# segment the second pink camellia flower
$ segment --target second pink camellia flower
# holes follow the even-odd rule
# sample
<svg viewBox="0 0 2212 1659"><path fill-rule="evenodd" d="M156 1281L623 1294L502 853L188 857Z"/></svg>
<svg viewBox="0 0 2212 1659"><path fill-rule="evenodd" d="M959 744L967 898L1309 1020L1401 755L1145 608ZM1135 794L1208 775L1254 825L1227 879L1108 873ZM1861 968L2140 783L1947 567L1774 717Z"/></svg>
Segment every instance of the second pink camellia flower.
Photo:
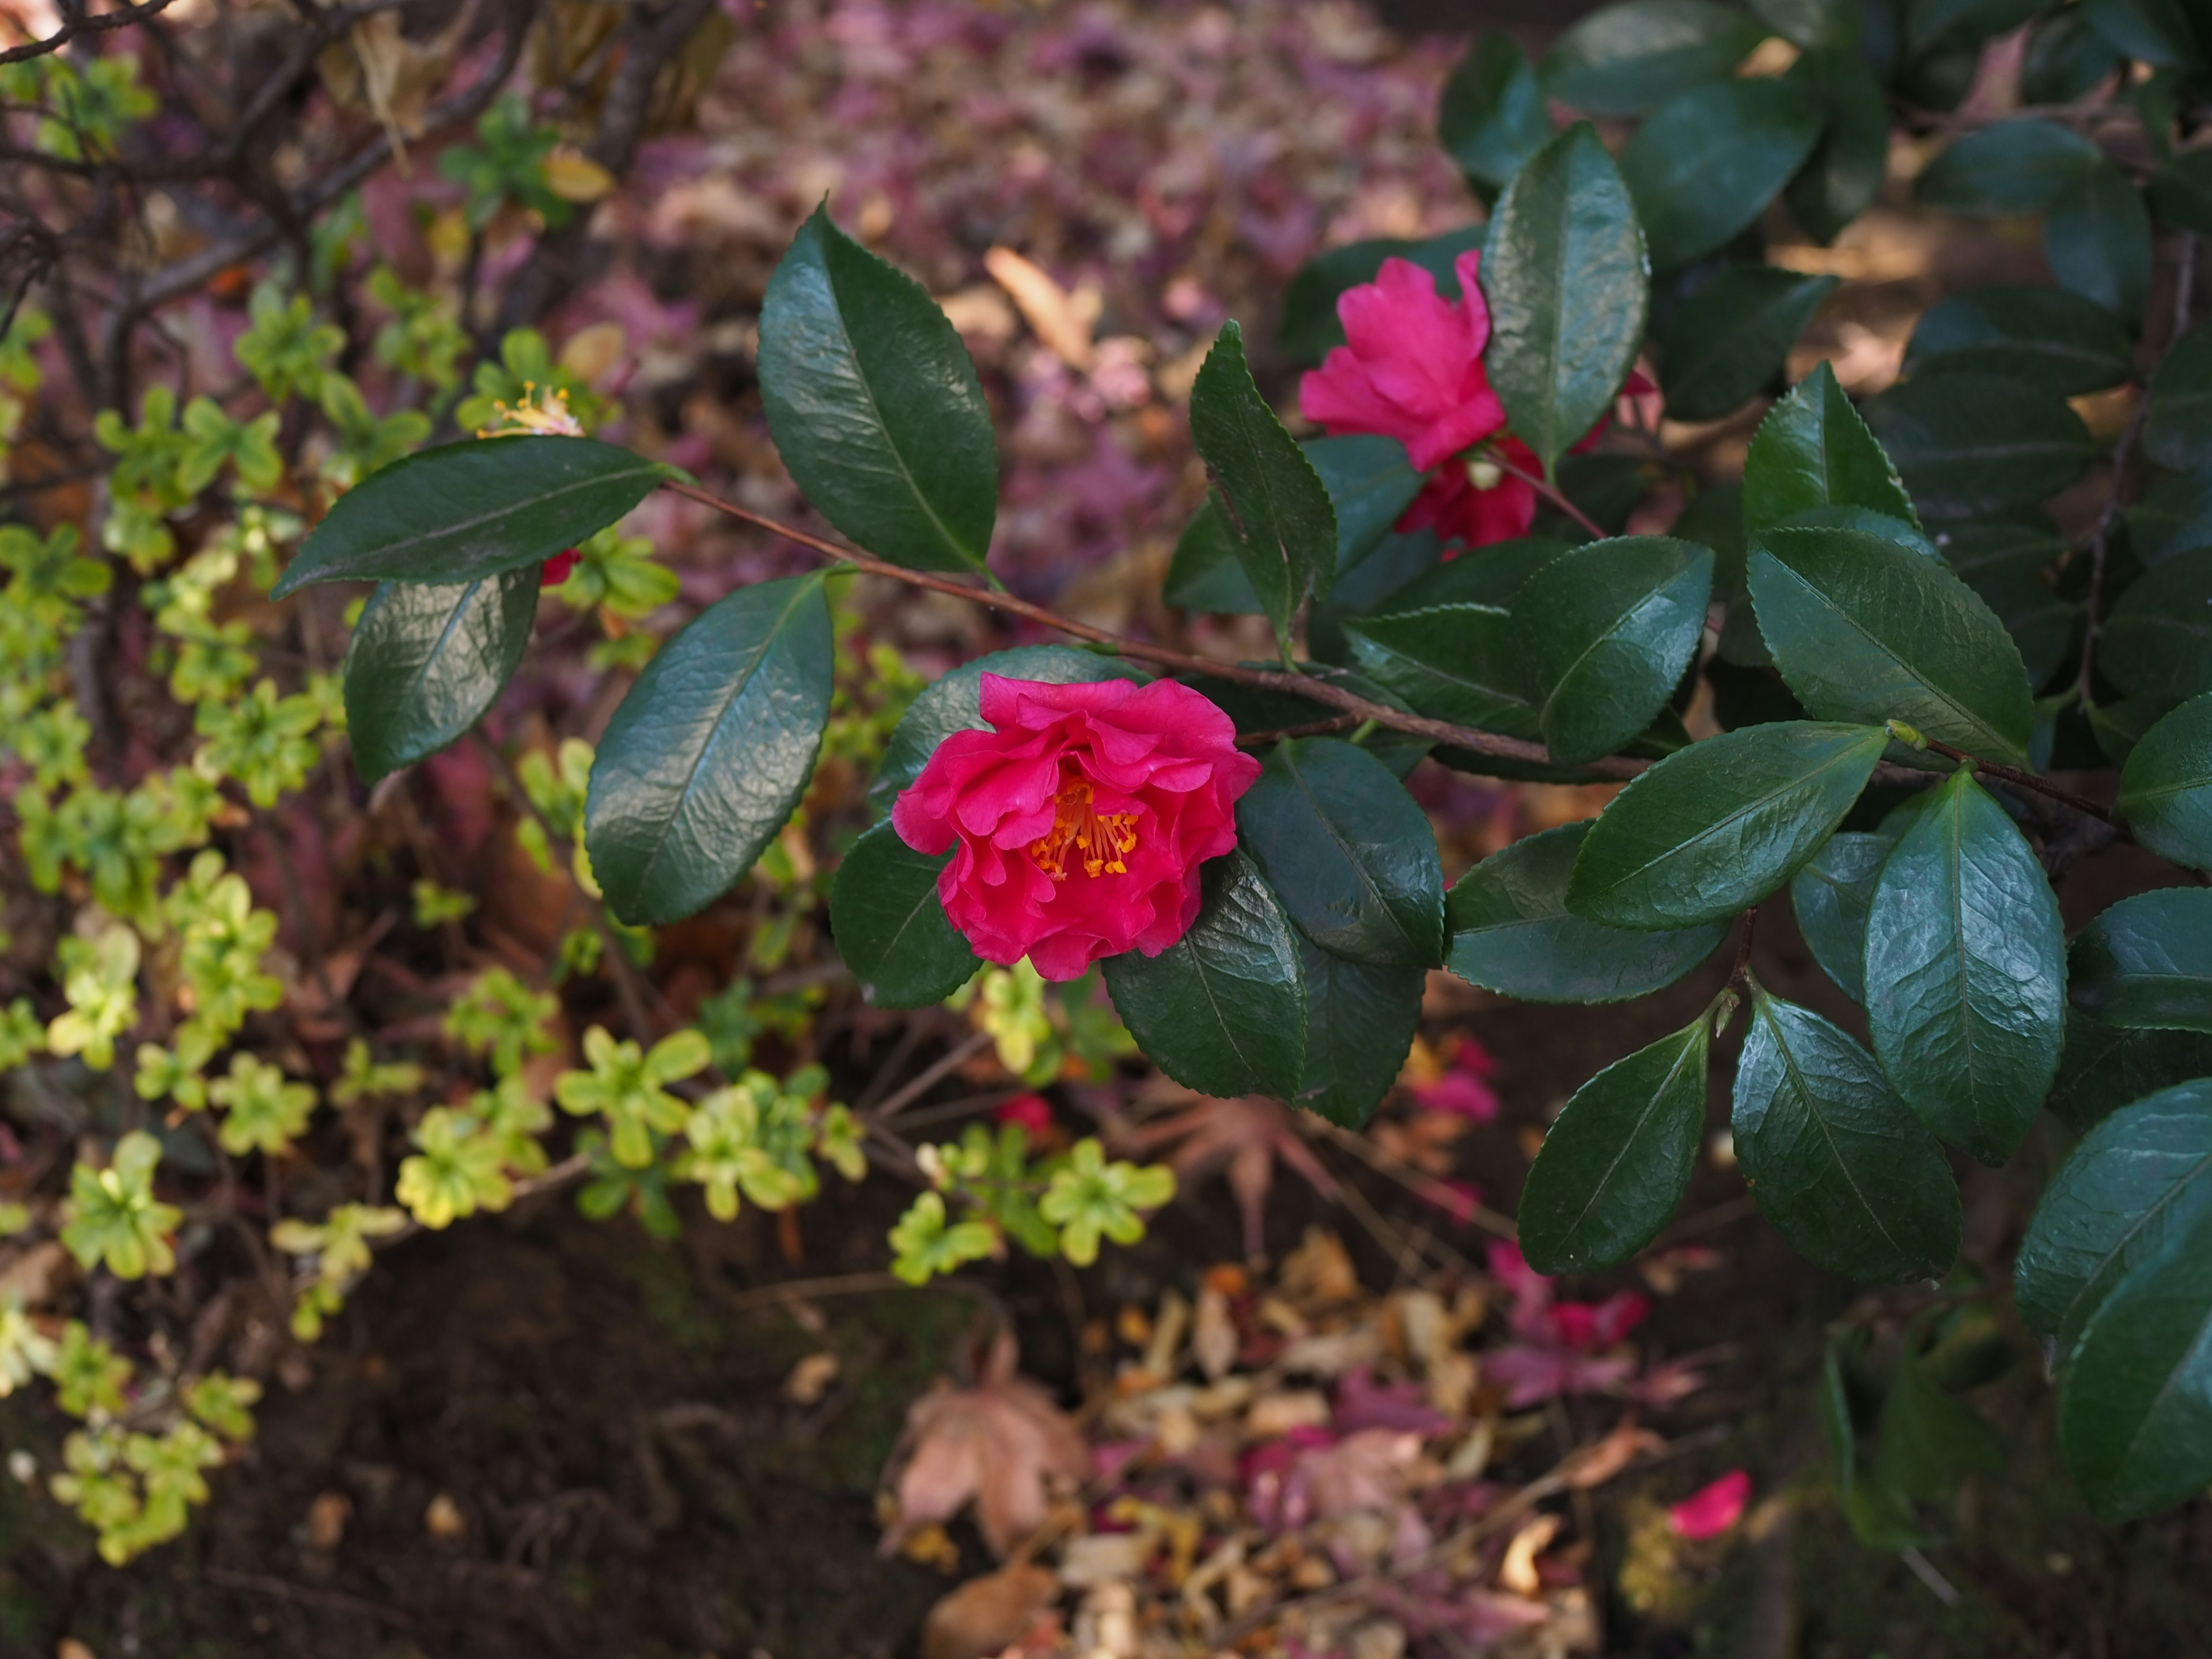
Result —
<svg viewBox="0 0 2212 1659"><path fill-rule="evenodd" d="M1133 949L1155 956L1180 939L1198 915L1200 865L1235 848L1234 805L1260 774L1259 762L1235 748L1235 726L1220 708L1191 689L1166 679L1139 687L1124 679L1066 685L1008 679L986 672L980 678L980 714L993 729L957 732L945 739L893 808L893 825L908 846L928 855L954 851L938 883L948 919L985 960L1008 966L1026 957L1046 980L1078 979L1095 961Z"/></svg>

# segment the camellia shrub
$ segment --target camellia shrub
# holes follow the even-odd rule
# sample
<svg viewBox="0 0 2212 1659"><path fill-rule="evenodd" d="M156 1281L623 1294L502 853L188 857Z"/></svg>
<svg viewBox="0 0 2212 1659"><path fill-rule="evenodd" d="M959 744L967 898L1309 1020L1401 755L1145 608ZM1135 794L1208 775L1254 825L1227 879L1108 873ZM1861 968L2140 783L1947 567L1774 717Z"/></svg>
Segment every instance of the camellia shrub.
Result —
<svg viewBox="0 0 2212 1659"><path fill-rule="evenodd" d="M1100 628L1012 593L989 568L1000 475L989 407L959 336L922 288L817 211L777 268L759 319L758 386L778 453L836 541L720 498L671 465L590 435L605 413L533 333L513 332L460 398L453 319L389 278L377 349L471 435L434 446L422 410L371 414L306 292L262 291L234 354L251 386L103 412L106 508L96 530L0 528L0 710L21 768L14 842L31 886L82 902L38 988L0 1011L0 1066L69 1057L205 1133L192 1181L213 1188L308 1133L321 1092L250 1027L284 997L266 961L276 926L216 845L222 831L301 791L342 744L362 791L470 738L527 656L542 593L621 618L673 592L620 520L659 490L783 536L821 568L736 587L664 642L611 629L594 665L636 672L597 744L530 754L507 775L531 856L575 878L563 964L610 978L623 1017L540 1086L559 994L495 967L474 977L443 1024L476 1073L417 1121L388 1184L274 1223L264 1243L295 1264L293 1331L311 1340L384 1241L573 1182L586 1211L672 1227L672 1185L696 1185L712 1216L789 1206L889 1156L925 1187L890 1236L895 1271L915 1283L1013 1246L1082 1264L1140 1232L1174 1183L1087 1140L1038 1158L1018 1121L916 1147L832 1099L821 1066L751 1067L750 1039L787 1011L743 996L690 1023L657 1020L637 983L654 936L754 876L770 894L805 886L788 832L828 758L866 770L869 814L830 878L827 921L842 963L881 1007L964 1000L1016 1073L1138 1052L1192 1091L1272 1097L1357 1128L1400 1077L1432 969L1525 1000L1603 1005L1653 994L1715 962L1724 977L1694 1021L1590 1078L1552 1127L1518 1207L1521 1249L1541 1274L1625 1262L1669 1221L1699 1155L1715 1045L1734 1043L1733 1149L1762 1213L1808 1260L1866 1282L1941 1280L1960 1249L1954 1153L2002 1164L2049 1107L2080 1139L2047 1190L2019 1258L2016 1304L2051 1357L2063 1455L2100 1515L2146 1514L2212 1481L2212 899L2192 872L2212 866L2212 336L2191 331L2195 235L2212 229L2211 151L2182 149L2212 51L2175 13L2054 7L2025 36L2020 114L1954 113L1988 36L2036 9L1634 0L1579 24L1536 66L1503 38L1479 40L1444 91L1440 131L1488 212L1461 234L1325 254L1285 295L1282 349L1305 362L1299 442L1259 389L1237 323L1221 329L1190 389L1189 426L1213 488L1166 571L1163 599L1189 612L1263 617L1273 654L1236 663ZM1784 386L1789 353L1834 283L1762 258L1771 217L1832 240L1875 202L1898 125L1928 154L1915 189L1931 210L2040 217L2053 286L1966 289L1920 319L1902 382L1857 407L1826 365ZM131 1395L132 1365L79 1322L54 1335L0 1309L0 1383L43 1376L86 1423L54 1485L119 1559L175 1534L257 1391L217 1371ZM89 779L70 653L122 568L166 639L172 700L193 709L191 759L120 790ZM1821 1395L1854 1523L1870 1540L1908 1542L1931 1480L1984 1459L1986 1427L1925 1376L1906 1345L1866 1473L1855 1355L1832 1352ZM174 1273L184 1213L158 1187L167 1141L137 1127L101 1137L69 1173L56 1234L78 1262L126 1280ZM1598 817L1510 845L1446 888L1437 842L1405 780L1424 764L1510 779L1625 785ZM854 653L839 602L858 572L966 601L1054 634L915 686L895 659ZM279 603L329 582L367 584L342 667L276 672L210 597L245 569ZM495 103L451 177L477 200L558 216L551 136ZM1864 1012L1867 1044L1751 973L1754 929L1784 894L1821 968ZM2112 904L2068 943L2051 882L2075 859L2126 838L2173 865L2176 883ZM1671 454L1656 419L1754 422L1740 478L1709 476ZM340 1108L420 1090L420 1068L353 1040L329 1098ZM37 313L21 310L0 369L34 392ZM2129 412L2103 454L2077 404L2124 389ZM470 901L430 884L415 894L418 926L454 926ZM557 1166L545 1149L556 1109L587 1125Z"/></svg>

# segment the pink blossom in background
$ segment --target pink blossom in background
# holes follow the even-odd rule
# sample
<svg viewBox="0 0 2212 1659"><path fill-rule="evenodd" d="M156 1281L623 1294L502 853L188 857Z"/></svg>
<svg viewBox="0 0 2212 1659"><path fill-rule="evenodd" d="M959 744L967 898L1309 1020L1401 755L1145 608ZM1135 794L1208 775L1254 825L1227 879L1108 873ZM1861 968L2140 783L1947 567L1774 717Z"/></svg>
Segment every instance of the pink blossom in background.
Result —
<svg viewBox="0 0 2212 1659"><path fill-rule="evenodd" d="M894 807L893 823L906 844L929 855L955 850L938 884L948 918L986 960L1009 965L1025 957L1049 981L1079 979L1094 961L1134 949L1155 956L1178 940L1197 917L1200 864L1236 847L1233 805L1260 774L1258 760L1237 750L1230 717L1199 693L1167 679L1139 687L1123 679L1061 686L982 674L979 711L992 730L959 732L945 738Z"/></svg>
<svg viewBox="0 0 2212 1659"><path fill-rule="evenodd" d="M1505 1387L1509 1408L1518 1409L1562 1395L1622 1392L1630 1386L1639 1364L1635 1355L1604 1352L1622 1342L1649 1315L1650 1303L1641 1293L1622 1292L1595 1304L1556 1301L1551 1279L1529 1267L1516 1244L1501 1239L1489 1245L1489 1268L1513 1298L1510 1322L1516 1340L1484 1355L1484 1375Z"/></svg>
<svg viewBox="0 0 2212 1659"><path fill-rule="evenodd" d="M994 1114L996 1121L1003 1124L1016 1124L1023 1127L1033 1141L1051 1130L1054 1121L1050 1105L1040 1094L1030 1092L1019 1095L1001 1104Z"/></svg>
<svg viewBox="0 0 2212 1659"><path fill-rule="evenodd" d="M1423 1109L1464 1115L1483 1122L1493 1121L1498 1115L1501 1102L1489 1080L1495 1072L1495 1059L1475 1040L1461 1035L1454 1038L1446 1056L1447 1069L1436 1081L1409 1085L1408 1093Z"/></svg>
<svg viewBox="0 0 2212 1659"><path fill-rule="evenodd" d="M1737 1524L1746 1509L1752 1487L1747 1471L1736 1468L1668 1510L1669 1526L1676 1535L1692 1540L1708 1540L1723 1534Z"/></svg>

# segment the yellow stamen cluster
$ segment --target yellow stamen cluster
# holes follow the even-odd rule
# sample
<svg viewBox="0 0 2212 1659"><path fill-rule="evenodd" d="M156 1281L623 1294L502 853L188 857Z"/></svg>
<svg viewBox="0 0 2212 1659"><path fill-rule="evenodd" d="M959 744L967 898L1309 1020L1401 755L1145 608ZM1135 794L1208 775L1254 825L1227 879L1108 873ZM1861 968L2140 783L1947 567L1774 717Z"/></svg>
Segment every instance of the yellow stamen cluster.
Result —
<svg viewBox="0 0 2212 1659"><path fill-rule="evenodd" d="M1046 835L1030 844L1028 853L1039 867L1055 882L1066 880L1071 847L1079 853L1079 863L1085 874L1094 878L1104 873L1127 873L1126 856L1136 848L1139 840L1134 813L1098 813L1092 808L1093 789L1087 781L1066 778L1055 797L1055 821Z"/></svg>
<svg viewBox="0 0 2212 1659"><path fill-rule="evenodd" d="M534 381L525 380L522 398L513 406L502 400L494 401L495 420L491 425L477 429L478 438L532 434L543 435L586 435L582 426L569 410L567 389L549 387L540 395Z"/></svg>

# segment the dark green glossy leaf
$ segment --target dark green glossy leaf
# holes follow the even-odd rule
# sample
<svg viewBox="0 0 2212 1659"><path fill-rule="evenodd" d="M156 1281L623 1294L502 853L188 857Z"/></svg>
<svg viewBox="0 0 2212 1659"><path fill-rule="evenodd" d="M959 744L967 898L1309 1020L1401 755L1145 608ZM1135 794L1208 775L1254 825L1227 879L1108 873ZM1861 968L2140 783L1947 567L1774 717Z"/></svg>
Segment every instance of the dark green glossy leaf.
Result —
<svg viewBox="0 0 2212 1659"><path fill-rule="evenodd" d="M2133 324L2140 322L2150 282L2152 261L2151 217L2135 184L2118 165L2106 160L2075 175L2061 188L2051 205L2045 231L2045 259L2060 286L2098 303Z"/></svg>
<svg viewBox="0 0 2212 1659"><path fill-rule="evenodd" d="M1967 577L1968 585L1999 620L2018 648L2031 689L2040 690L2048 684L2057 669L2069 659L2081 630L2081 613L2079 605L2061 598L2041 573L2014 568L1993 568Z"/></svg>
<svg viewBox="0 0 2212 1659"><path fill-rule="evenodd" d="M1801 88L1772 77L1726 80L1682 93L1656 111L1622 151L1620 166L1647 237L1652 268L1663 272L1720 248L1754 221L1809 155L1824 129L1826 109L1804 97Z"/></svg>
<svg viewBox="0 0 2212 1659"><path fill-rule="evenodd" d="M2063 289L1992 285L1950 295L1921 316L1907 348L1906 368L1915 372L1933 366L2027 380L2065 398L2124 384L2131 371L2131 343L2118 318L2100 303Z"/></svg>
<svg viewBox="0 0 2212 1659"><path fill-rule="evenodd" d="M2094 1512L2108 1523L2144 1515L2198 1495L2212 1477L2212 1207L2203 1207L2170 1231L2163 1246L2124 1277L2085 1325L2062 1380L2058 1404L2058 1441L2069 1470Z"/></svg>
<svg viewBox="0 0 2212 1659"><path fill-rule="evenodd" d="M1213 614L1261 614L1262 608L1243 568L1236 537L1222 502L1210 493L1176 543L1164 584L1163 596L1169 604L1188 610Z"/></svg>
<svg viewBox="0 0 2212 1659"><path fill-rule="evenodd" d="M1614 117L1643 114L1682 90L1726 77L1758 45L1764 32L1755 21L1736 10L1704 0L1630 0L1598 9L1559 38L1540 64L1544 92L1551 98L1598 116Z"/></svg>
<svg viewBox="0 0 2212 1659"><path fill-rule="evenodd" d="M1418 1024L1427 972L1418 967L1348 962L1301 938L1300 945L1306 1000L1306 1048L1304 1072L1293 1103L1348 1128L1362 1128L1395 1082L1410 1050Z"/></svg>
<svg viewBox="0 0 2212 1659"><path fill-rule="evenodd" d="M1801 48L1856 47L1860 36L1863 0L1749 0L1749 10L1778 34Z"/></svg>
<svg viewBox="0 0 2212 1659"><path fill-rule="evenodd" d="M1770 410L1753 436L1747 458L1743 489L1744 523L1753 532L1811 508L1833 505L1861 506L1917 526L1920 521L1894 468L1825 362Z"/></svg>
<svg viewBox="0 0 2212 1659"><path fill-rule="evenodd" d="M1784 77L1826 106L1828 124L1806 163L1785 189L1785 200L1794 219L1818 240L1829 243L1875 202L1887 172L1889 114L1881 86L1861 52L1845 45L1807 50Z"/></svg>
<svg viewBox="0 0 2212 1659"><path fill-rule="evenodd" d="M2106 619L2097 659L2099 671L2125 693L2162 696L2178 702L2212 690L2212 546L2172 556L2128 586Z"/></svg>
<svg viewBox="0 0 2212 1659"><path fill-rule="evenodd" d="M1333 506L1319 474L1261 398L1245 361L1240 329L1233 320L1224 325L1193 385L1190 415L1194 441L1224 501L1229 526L1246 575L1280 640L1289 640L1295 614L1309 596L1325 597L1334 574L1338 532Z"/></svg>
<svg viewBox="0 0 2212 1659"><path fill-rule="evenodd" d="M2002 122L1957 137L1919 174L1917 197L1925 205L1975 213L2026 214L2046 211L2069 180L2104 160L2094 142L2063 125L2040 119L2023 118Z"/></svg>
<svg viewBox="0 0 2212 1659"><path fill-rule="evenodd" d="M1255 860L1301 932L1317 945L1350 960L1376 964L1440 965L1443 956L1443 884L1437 847L1425 815L1380 762L1360 748L1334 738L1282 741L1268 757L1261 777L1237 804L1240 844Z"/></svg>
<svg viewBox="0 0 2212 1659"><path fill-rule="evenodd" d="M1931 804L1899 840L1881 871L1866 921L1864 986L1873 1049L1898 1092L1936 1133L1990 1165L2001 1164L2025 1134L2056 1076L2063 1034L2067 949L2056 899L2033 849L2002 808L1963 769L1935 790Z"/></svg>
<svg viewBox="0 0 2212 1659"><path fill-rule="evenodd" d="M665 468L624 450L583 437L518 436L471 441L422 451L385 467L337 498L270 592L278 599L310 583L331 580L386 580L454 586L545 562L622 517L669 475Z"/></svg>
<svg viewBox="0 0 2212 1659"><path fill-rule="evenodd" d="M2149 414L2142 435L2145 451L2163 466L2180 472L2212 463L2212 326L2194 330L2170 349L2152 377Z"/></svg>
<svg viewBox="0 0 2212 1659"><path fill-rule="evenodd" d="M2198 234L2212 234L2212 150L2194 148L2177 155L2162 167L2149 187L2150 205L2159 219L2170 225Z"/></svg>
<svg viewBox="0 0 2212 1659"><path fill-rule="evenodd" d="M1917 1348L1917 1333L1909 1328L1884 1405L1871 1474L1874 1483L1905 1499L1925 1501L1937 1498L1965 1474L1994 1475L2004 1472L2006 1449L1987 1420L1972 1407L1940 1389L1923 1370Z"/></svg>
<svg viewBox="0 0 2212 1659"><path fill-rule="evenodd" d="M861 548L892 562L919 569L982 569L995 520L1000 468L989 413L974 365L957 332L920 283L848 237L832 222L824 206L804 224L769 281L761 314L758 374L763 406L777 450L795 483L817 511Z"/></svg>
<svg viewBox="0 0 2212 1659"><path fill-rule="evenodd" d="M2094 459L2094 446L2081 418L2059 395L2010 379L1966 372L1930 374L1893 387L1869 403L1867 416L1916 499L1933 515L1961 518L2039 502L2059 492L2085 471Z"/></svg>
<svg viewBox="0 0 2212 1659"><path fill-rule="evenodd" d="M1513 428L1548 469L1609 410L1642 344L1650 296L1644 236L1620 171L1589 125L1580 122L1554 137L1522 167L1499 202L1480 276L1492 318L1486 366Z"/></svg>
<svg viewBox="0 0 2212 1659"><path fill-rule="evenodd" d="M1975 45L2021 26L2040 10L2044 0L1905 0L1904 15L1906 46L1914 55L1923 55L1943 48Z"/></svg>
<svg viewBox="0 0 2212 1659"><path fill-rule="evenodd" d="M1440 295L1449 301L1460 296L1455 265L1460 253L1483 246L1488 225L1477 222L1428 240L1372 239L1325 251L1300 268L1285 292L1279 343L1285 356L1309 367L1319 365L1330 349L1346 342L1336 307L1338 298L1347 289L1373 281L1386 258L1402 258L1431 273Z"/></svg>
<svg viewBox="0 0 2212 1659"><path fill-rule="evenodd" d="M2070 954L2069 994L2072 1005L2102 1024L2119 1028L2176 1030L2212 1034L2212 888L2158 889L2122 900L2099 914L2075 939Z"/></svg>
<svg viewBox="0 0 2212 1659"><path fill-rule="evenodd" d="M2101 1024L2076 1008L2068 1009L2066 1042L2050 1106L2075 1133L2085 1133L2118 1109L2146 1096L2181 1083L2212 1076L2212 1037L2188 1031L2124 1029Z"/></svg>
<svg viewBox="0 0 2212 1659"><path fill-rule="evenodd" d="M1535 709L1525 692L1525 679L1510 614L1500 607L1440 606L1346 622L1344 633L1354 663L1420 714L1474 728L1533 740L1540 737Z"/></svg>
<svg viewBox="0 0 2212 1659"><path fill-rule="evenodd" d="M2124 767L2135 747L2151 727L2178 707L2176 700L2154 694L2088 705L2086 717L2098 746L2114 764Z"/></svg>
<svg viewBox="0 0 2212 1659"><path fill-rule="evenodd" d="M2172 861L2199 869L2212 869L2212 696L2201 696L2181 704L2152 726L2127 755L2117 805L2138 842Z"/></svg>
<svg viewBox="0 0 2212 1659"><path fill-rule="evenodd" d="M2030 35L2021 69L2022 100L2032 105L2067 104L2085 98L2123 68L2121 58L2077 8L2065 9L2039 23Z"/></svg>
<svg viewBox="0 0 2212 1659"><path fill-rule="evenodd" d="M1630 537L1583 544L1548 562L1525 582L1513 603L1510 628L1522 652L1526 683L1536 702L1540 730L1554 761L1573 765L1609 755L1646 728L1680 681L1704 629L1714 559L1710 550L1668 537Z"/></svg>
<svg viewBox="0 0 2212 1659"><path fill-rule="evenodd" d="M1155 957L1132 951L1105 960L1104 978L1117 1012L1148 1058L1183 1085L1221 1098L1263 1092L1288 1101L1301 1084L1306 1047L1306 1000L1298 939L1275 895L1248 858L1234 851L1204 866L1200 915L1182 939Z"/></svg>
<svg viewBox="0 0 2212 1659"><path fill-rule="evenodd" d="M2070 1349L2083 1324L2133 1267L2156 1253L2169 1235L2212 1203L2212 1079L2166 1089L2117 1111L2091 1129L2052 1179L2043 1194L2017 1258L2014 1279L2018 1311L2031 1331L2057 1340L2061 1354Z"/></svg>
<svg viewBox="0 0 2212 1659"><path fill-rule="evenodd" d="M1871 1056L1836 1026L1808 1009L1771 996L1753 981L1750 1023L1737 1066L1732 1119L1736 1156L1761 1211L1801 1254L1829 1270L1858 1279L1888 1282L1936 1277L1948 1268L1957 1252L1960 1224L1960 1196L1939 1143L1892 1090Z"/></svg>
<svg viewBox="0 0 2212 1659"><path fill-rule="evenodd" d="M362 779L369 784L456 741L492 705L516 669L530 640L543 566L529 566L459 586L382 582L369 598L349 642L343 673L348 734Z"/></svg>
<svg viewBox="0 0 2212 1659"><path fill-rule="evenodd" d="M1495 194L1552 136L1553 126L1536 76L1516 40L1500 33L1480 33L1444 84L1438 110L1438 139L1472 183L1486 194Z"/></svg>
<svg viewBox="0 0 2212 1659"><path fill-rule="evenodd" d="M1334 511L1338 538L1334 570L1339 578L1360 566L1376 549L1419 492L1424 478L1408 465L1404 446L1395 439L1370 434L1305 440L1299 447L1321 480Z"/></svg>
<svg viewBox="0 0 2212 1659"><path fill-rule="evenodd" d="M593 872L616 915L631 925L665 923L702 909L746 872L788 818L810 781L828 715L833 669L830 625L821 574L811 574L743 587L706 611L660 649L616 710L598 749L586 804L586 845Z"/></svg>
<svg viewBox="0 0 2212 1659"><path fill-rule="evenodd" d="M2202 51L2184 0L2083 0L2082 15L2116 52L2130 58L2137 58L2159 68L2187 70L2203 67Z"/></svg>
<svg viewBox="0 0 2212 1659"><path fill-rule="evenodd" d="M981 960L949 921L939 897L939 875L953 854L931 856L913 851L886 820L863 835L839 866L830 892L830 919L836 948L870 1002L888 1008L917 1008L934 1003L958 990L981 965Z"/></svg>
<svg viewBox="0 0 2212 1659"><path fill-rule="evenodd" d="M1381 614L1396 617L1435 608L1509 609L1521 586L1532 574L1570 547L1571 543L1532 538L1487 544L1469 550L1393 594Z"/></svg>
<svg viewBox="0 0 2212 1659"><path fill-rule="evenodd" d="M1818 963L1839 988L1855 1002L1865 1002L1864 954L1868 912L1881 870L1894 844L1891 837L1853 831L1832 836L1791 882L1791 904L1800 930Z"/></svg>
<svg viewBox="0 0 2212 1659"><path fill-rule="evenodd" d="M2130 548L2145 567L2157 567L2179 554L2212 544L2212 467L2159 480L2127 514Z"/></svg>
<svg viewBox="0 0 2212 1659"><path fill-rule="evenodd" d="M1779 374L1789 350L1838 279L1832 276L1807 276L1765 265L1729 265L1715 275L1686 300L1668 330L1662 354L1662 378L1668 415L1685 422L1719 419L1759 393Z"/></svg>
<svg viewBox="0 0 2212 1659"><path fill-rule="evenodd" d="M1132 662L1069 646L1045 645L1017 647L978 657L944 674L913 700L888 741L869 794L880 807L914 781L943 739L955 732L990 729L979 713L981 679L986 672L1008 678L1055 684L1081 684L1120 678L1143 682L1150 676Z"/></svg>
<svg viewBox="0 0 2212 1659"><path fill-rule="evenodd" d="M1640 775L1609 805L1585 838L1570 883L1566 902L1575 915L1615 926L1650 929L1687 927L1728 918L1788 882L1827 839L1856 799L1887 741L1879 726L1791 721L1751 726L1695 743Z"/></svg>
<svg viewBox="0 0 2212 1659"><path fill-rule="evenodd" d="M1657 932L1609 927L1574 915L1565 907L1568 884L1589 824L1572 823L1524 838L1477 863L1450 890L1446 903L1447 968L1470 982L1502 994L1534 1002L1601 1003L1640 997L1676 981L1710 957L1727 934L1727 923L1716 921L1683 929Z"/></svg>
<svg viewBox="0 0 2212 1659"><path fill-rule="evenodd" d="M1650 1243L1674 1212L1694 1170L1705 1127L1711 1022L1703 1013L1693 1024L1607 1066L1580 1088L1550 1127L1524 1186L1516 1218L1517 1239L1532 1268L1547 1274L1587 1272L1623 1262Z"/></svg>
<svg viewBox="0 0 2212 1659"><path fill-rule="evenodd" d="M1790 689L1815 716L1871 723L1897 719L1982 757L2025 763L2033 717L2028 680L2020 654L2000 620L1944 562L1862 531L1777 526L1757 533L1747 567L1761 635Z"/></svg>
<svg viewBox="0 0 2212 1659"><path fill-rule="evenodd" d="M1690 501L1668 531L1669 535L1711 547L1716 555L1713 588L1715 599L1730 599L1741 594L1747 542L1743 515L1743 489L1740 483L1730 482L1703 488Z"/></svg>

